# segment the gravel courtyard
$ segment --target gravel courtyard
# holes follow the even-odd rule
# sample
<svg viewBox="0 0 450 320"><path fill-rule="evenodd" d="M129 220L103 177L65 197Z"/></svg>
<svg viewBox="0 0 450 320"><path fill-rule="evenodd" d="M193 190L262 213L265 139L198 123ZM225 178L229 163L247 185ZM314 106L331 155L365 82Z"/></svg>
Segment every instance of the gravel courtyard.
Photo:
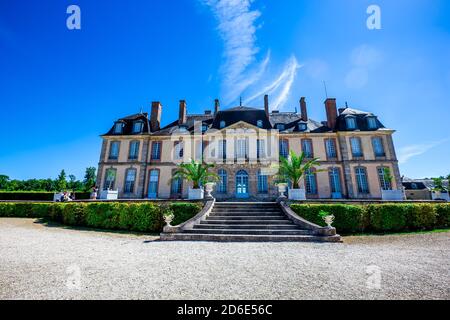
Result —
<svg viewBox="0 0 450 320"><path fill-rule="evenodd" d="M344 244L288 243L218 243L196 242L159 242L157 237L70 229L58 226L47 226L30 219L0 218L0 299L450 299L450 232L382 237L347 237Z"/></svg>

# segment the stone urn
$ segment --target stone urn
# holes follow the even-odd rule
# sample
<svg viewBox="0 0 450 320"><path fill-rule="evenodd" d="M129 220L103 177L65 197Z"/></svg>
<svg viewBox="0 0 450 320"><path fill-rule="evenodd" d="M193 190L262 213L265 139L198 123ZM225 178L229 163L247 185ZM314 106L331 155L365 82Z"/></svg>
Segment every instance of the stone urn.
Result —
<svg viewBox="0 0 450 320"><path fill-rule="evenodd" d="M278 185L279 199L285 199L286 197L285 193L287 189L287 184L285 183L279 183Z"/></svg>
<svg viewBox="0 0 450 320"><path fill-rule="evenodd" d="M215 183L211 182L209 182L205 184L205 188L206 194L205 198L207 199L211 199L214 197L211 195L211 191L212 192L215 185Z"/></svg>
<svg viewBox="0 0 450 320"><path fill-rule="evenodd" d="M323 217L324 222L326 223L328 228L332 228L332 223L334 222L335 218L335 216L333 215L328 215Z"/></svg>
<svg viewBox="0 0 450 320"><path fill-rule="evenodd" d="M170 227L171 225L172 220L173 222L174 216L171 212L170 214L164 215L164 220L166 224L166 226Z"/></svg>

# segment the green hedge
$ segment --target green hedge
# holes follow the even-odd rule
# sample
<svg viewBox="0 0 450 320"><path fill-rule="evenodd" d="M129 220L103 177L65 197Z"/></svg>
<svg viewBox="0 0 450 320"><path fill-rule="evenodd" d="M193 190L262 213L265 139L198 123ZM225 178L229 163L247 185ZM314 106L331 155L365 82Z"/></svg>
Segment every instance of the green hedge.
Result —
<svg viewBox="0 0 450 320"><path fill-rule="evenodd" d="M53 201L54 192L33 192L35 191L6 192L0 191L0 200L11 201L21 201L19 200L28 201ZM90 192L75 192L76 200L86 200L90 198Z"/></svg>
<svg viewBox="0 0 450 320"><path fill-rule="evenodd" d="M176 225L189 219L201 210L201 205L198 203L180 203L160 204L149 202L139 203L100 202L84 203L69 202L65 203L0 203L0 217L15 217L46 218L50 220L72 226L85 226L95 228L117 230L127 230L143 232L161 232L164 225L163 215L170 212L174 214L175 218L172 224Z"/></svg>
<svg viewBox="0 0 450 320"><path fill-rule="evenodd" d="M319 211L327 211L335 216L335 221L333 225L341 234L350 234L367 232L382 233L425 230L429 230L450 227L450 204L437 204L419 203L417 204L374 204L368 205L322 204L292 204L291 207L298 215L318 225L325 226L325 224L319 215Z"/></svg>

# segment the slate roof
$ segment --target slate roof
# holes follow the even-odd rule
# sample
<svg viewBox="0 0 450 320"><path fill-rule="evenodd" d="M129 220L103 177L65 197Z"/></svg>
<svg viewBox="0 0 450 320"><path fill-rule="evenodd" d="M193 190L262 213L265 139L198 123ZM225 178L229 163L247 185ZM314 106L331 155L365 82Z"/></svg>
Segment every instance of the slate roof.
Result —
<svg viewBox="0 0 450 320"><path fill-rule="evenodd" d="M135 135L146 134L150 133L150 127L149 122L148 113L138 113L122 118L119 119L114 123L121 122L124 124L123 129L121 134L118 134L114 133L114 129L115 123L110 129L105 135ZM141 133L133 133L133 122L140 120L143 122L143 129Z"/></svg>
<svg viewBox="0 0 450 320"><path fill-rule="evenodd" d="M350 108L346 108L338 115L335 128L329 128L338 131L353 131L357 130L362 131L375 131L379 129L385 128L384 126L373 113L368 112ZM357 125L355 130L351 130L347 129L346 120L348 116L352 116L356 118L356 123ZM369 129L367 119L369 117L375 117L377 124L377 128L373 129Z"/></svg>

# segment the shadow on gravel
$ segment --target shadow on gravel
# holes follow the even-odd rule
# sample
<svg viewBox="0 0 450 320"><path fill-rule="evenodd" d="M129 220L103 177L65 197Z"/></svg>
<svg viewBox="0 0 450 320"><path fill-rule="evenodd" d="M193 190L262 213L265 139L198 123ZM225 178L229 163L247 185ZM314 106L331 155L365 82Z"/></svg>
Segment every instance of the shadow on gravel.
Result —
<svg viewBox="0 0 450 320"><path fill-rule="evenodd" d="M144 236L158 237L157 239L151 240L145 240L144 243L150 243L159 240L159 235L159 233L147 233L132 231L105 229L94 228L78 226L69 226L42 218L39 218L34 221L35 224L39 224L49 228L54 228L70 230L83 231L87 231L101 233L109 233L121 235L125 235Z"/></svg>

